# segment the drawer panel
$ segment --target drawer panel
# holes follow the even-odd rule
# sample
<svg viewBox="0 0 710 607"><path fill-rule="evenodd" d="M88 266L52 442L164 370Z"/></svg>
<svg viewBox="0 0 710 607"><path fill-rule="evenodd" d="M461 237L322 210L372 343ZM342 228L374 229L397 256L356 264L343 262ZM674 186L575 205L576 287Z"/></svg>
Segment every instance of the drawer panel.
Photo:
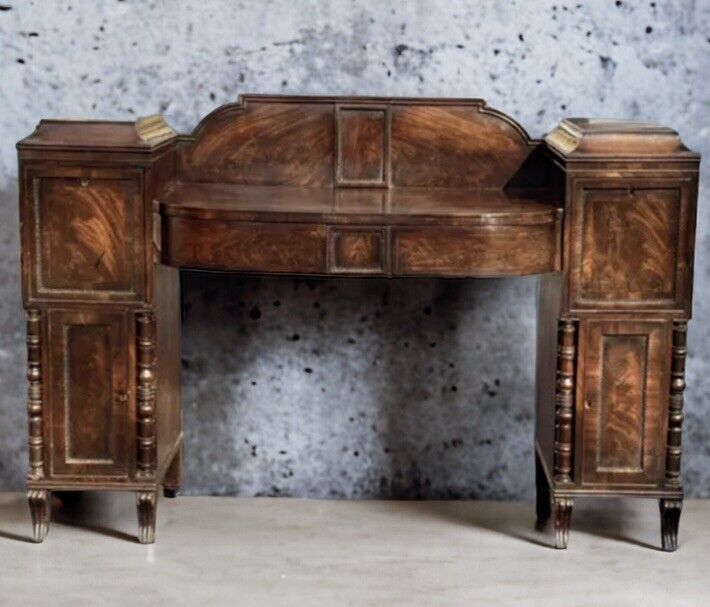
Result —
<svg viewBox="0 0 710 607"><path fill-rule="evenodd" d="M542 273L558 270L559 266L557 241L558 237L558 223L528 226L479 226L467 228L392 228L392 253L393 273L403 275L484 276L520 275Z"/></svg>
<svg viewBox="0 0 710 607"><path fill-rule="evenodd" d="M145 291L145 220L142 202L140 171L64 167L29 170L23 213L26 223L26 278L29 285L29 299L53 300L82 299L125 301L141 300Z"/></svg>
<svg viewBox="0 0 710 607"><path fill-rule="evenodd" d="M386 230L382 228L352 227L331 227L328 231L328 272L336 273L381 274L387 272L386 253Z"/></svg>
<svg viewBox="0 0 710 607"><path fill-rule="evenodd" d="M208 220L170 216L165 216L162 223L163 263L180 267L232 271L261 272L326 273L326 227L321 225L250 223Z"/></svg>

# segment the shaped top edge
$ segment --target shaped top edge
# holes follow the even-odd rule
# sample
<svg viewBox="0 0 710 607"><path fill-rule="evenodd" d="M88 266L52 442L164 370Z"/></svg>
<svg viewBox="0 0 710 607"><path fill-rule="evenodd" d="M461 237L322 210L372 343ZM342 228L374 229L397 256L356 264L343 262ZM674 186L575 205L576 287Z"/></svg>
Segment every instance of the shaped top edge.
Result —
<svg viewBox="0 0 710 607"><path fill-rule="evenodd" d="M528 144L534 142L525 129L513 118L501 111L488 106L485 100L478 98L440 97L442 98L416 97L360 96L354 95L291 95L269 94L240 94L236 101L221 105L203 117L190 134L185 137L196 138L209 123L223 115L243 112L250 103L314 104L329 104L339 106L377 106L381 107L392 106L415 106L419 105L442 106L460 106L477 108L481 113L495 116L512 126Z"/></svg>

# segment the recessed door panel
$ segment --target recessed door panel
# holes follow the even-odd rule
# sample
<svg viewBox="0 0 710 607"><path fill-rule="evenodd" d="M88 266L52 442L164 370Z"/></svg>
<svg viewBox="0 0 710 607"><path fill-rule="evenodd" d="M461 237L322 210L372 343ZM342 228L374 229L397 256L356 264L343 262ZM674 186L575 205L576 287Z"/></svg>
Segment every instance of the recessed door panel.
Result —
<svg viewBox="0 0 710 607"><path fill-rule="evenodd" d="M104 475L126 475L128 463L128 445L130 422L129 348L128 323L124 312L105 312L69 310L58 310L49 312L49 356L52 471L53 475L91 474Z"/></svg>
<svg viewBox="0 0 710 607"><path fill-rule="evenodd" d="M585 322L582 337L585 341L582 386L582 479L584 484L654 484L662 479L668 394L668 324L660 321L589 321Z"/></svg>

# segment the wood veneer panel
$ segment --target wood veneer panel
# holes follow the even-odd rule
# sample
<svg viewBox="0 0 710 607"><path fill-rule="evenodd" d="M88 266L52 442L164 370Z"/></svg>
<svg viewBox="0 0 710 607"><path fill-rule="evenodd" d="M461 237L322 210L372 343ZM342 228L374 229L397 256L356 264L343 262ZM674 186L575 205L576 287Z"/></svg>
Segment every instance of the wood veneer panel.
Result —
<svg viewBox="0 0 710 607"><path fill-rule="evenodd" d="M54 310L49 313L48 335L50 339L49 366L49 396L51 421L52 475L94 474L126 477L131 459L127 443L131 416L128 412L129 402L129 374L130 352L125 312L89 310Z"/></svg>
<svg viewBox="0 0 710 607"><path fill-rule="evenodd" d="M534 148L520 127L514 123L491 111L486 111L476 106L439 106L414 105L410 106L397 106L392 109L391 142L392 184L396 186L439 187L474 187L503 188L524 163Z"/></svg>
<svg viewBox="0 0 710 607"><path fill-rule="evenodd" d="M607 485L636 483L650 485L662 484L665 452L663 448L667 422L667 406L669 390L669 323L660 321L590 321L585 321L581 339L585 340L585 354L579 365L583 372L580 388L582 396L578 412L582 417L582 480L585 485L603 484Z"/></svg>
<svg viewBox="0 0 710 607"><path fill-rule="evenodd" d="M283 103L258 102L248 104L236 113L226 112L204 122L194 141L179 148L179 176L186 181L211 181L250 184L283 184L295 186L319 186L332 185L334 180L334 161L335 135L333 106L314 103L289 104Z"/></svg>
<svg viewBox="0 0 710 607"><path fill-rule="evenodd" d="M142 202L140 171L85 167L42 167L32 168L27 174L26 206L23 210L25 263L23 267L27 297L31 300L90 300L135 301L142 299L146 292L145 243L145 212Z"/></svg>
<svg viewBox="0 0 710 607"><path fill-rule="evenodd" d="M384 228L350 227L331 227L328 232L328 240L329 256L328 271L334 273L382 274L388 272L387 253L387 232Z"/></svg>
<svg viewBox="0 0 710 607"><path fill-rule="evenodd" d="M339 107L336 113L338 137L337 166L337 185L366 185L385 186L389 161L387 153L389 135L387 125L387 109L347 107Z"/></svg>
<svg viewBox="0 0 710 607"><path fill-rule="evenodd" d="M480 226L472 228L392 228L392 261L394 274L409 275L473 276L495 276L536 274L558 270L556 229L552 226Z"/></svg>
<svg viewBox="0 0 710 607"><path fill-rule="evenodd" d="M675 301L676 271L678 260L678 234L680 215L680 192L678 188L658 189L589 189L584 192L580 297L584 300L625 301L652 301L671 302Z"/></svg>
<svg viewBox="0 0 710 607"><path fill-rule="evenodd" d="M181 267L239 271L268 272L321 273L326 272L326 227L321 225L277 224L250 224L233 222L172 217L163 222L163 261L167 264Z"/></svg>
<svg viewBox="0 0 710 607"><path fill-rule="evenodd" d="M613 178L601 171L595 179L592 173L574 174L570 181L572 202L568 208L568 233L565 238L570 256L569 306L573 310L599 310L648 309L684 311L690 315L695 221L694 181L686 175L667 171L660 175L653 175L644 180L638 173Z"/></svg>

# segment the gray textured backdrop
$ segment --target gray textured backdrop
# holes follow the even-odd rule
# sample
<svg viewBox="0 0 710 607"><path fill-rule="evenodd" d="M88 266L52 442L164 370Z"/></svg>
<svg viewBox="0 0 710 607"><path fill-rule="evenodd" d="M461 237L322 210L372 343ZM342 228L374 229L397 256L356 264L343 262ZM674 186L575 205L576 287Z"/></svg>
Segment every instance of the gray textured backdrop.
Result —
<svg viewBox="0 0 710 607"><path fill-rule="evenodd" d="M534 137L544 134L563 116L621 117L657 121L678 129L690 147L708 156L710 13L707 1L605 2L476 2L433 0L407 2L263 0L259 2L0 1L0 489L20 488L25 470L24 339L19 292L15 142L31 131L40 117L86 116L127 119L161 110L176 129L189 131L206 112L244 92L321 93L482 97L519 120ZM383 282L228 278L194 274L184 276L184 412L186 432L186 489L191 492L249 495L365 496L530 498L532 490L532 454L535 279L443 283L435 281ZM710 355L710 228L705 200L710 174L704 170L696 258L695 317L691 325L683 476L690 495L710 496L710 369L705 359Z"/></svg>

